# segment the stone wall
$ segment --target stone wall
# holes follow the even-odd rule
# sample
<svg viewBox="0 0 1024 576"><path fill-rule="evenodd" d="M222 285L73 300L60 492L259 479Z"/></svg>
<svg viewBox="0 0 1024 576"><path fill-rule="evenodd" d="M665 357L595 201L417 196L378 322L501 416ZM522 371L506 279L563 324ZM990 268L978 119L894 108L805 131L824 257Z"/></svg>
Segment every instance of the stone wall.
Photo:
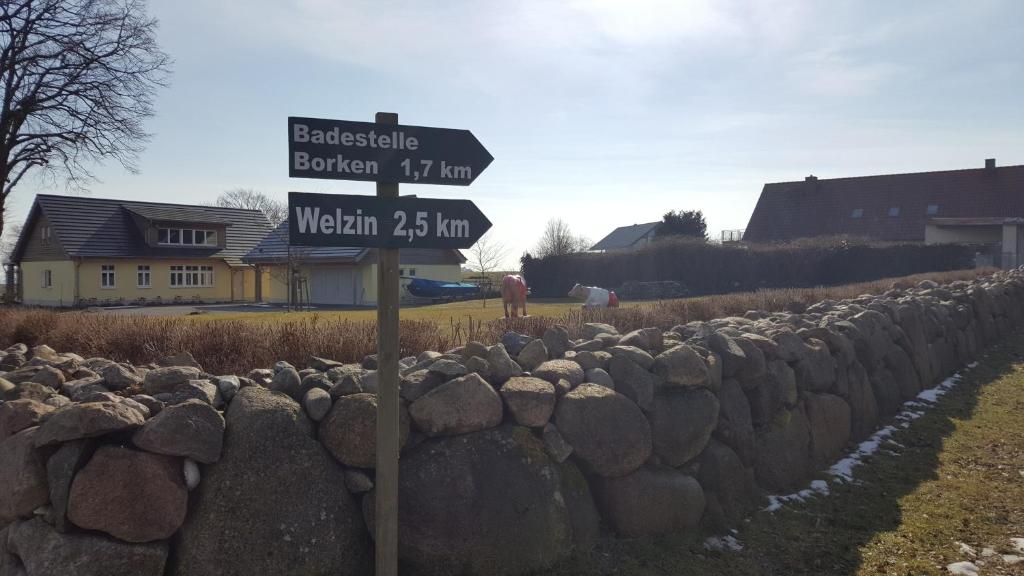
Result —
<svg viewBox="0 0 1024 576"><path fill-rule="evenodd" d="M942 287L926 281L914 289L814 305L801 314L750 311L744 316L620 334L611 325L589 324L577 336L556 325L538 339L509 332L494 346L475 342L447 353L429 352L402 360L402 444L399 543L403 574L526 574L588 549L601 534L633 537L728 528L763 505L764 494L794 490L897 412L899 405L942 379L1021 324L1024 274L1016 271ZM301 371L285 363L239 376L206 374L187 353L142 367L15 344L0 355L0 575L259 575L367 574L372 571L376 378L374 357L354 366L314 357Z"/></svg>

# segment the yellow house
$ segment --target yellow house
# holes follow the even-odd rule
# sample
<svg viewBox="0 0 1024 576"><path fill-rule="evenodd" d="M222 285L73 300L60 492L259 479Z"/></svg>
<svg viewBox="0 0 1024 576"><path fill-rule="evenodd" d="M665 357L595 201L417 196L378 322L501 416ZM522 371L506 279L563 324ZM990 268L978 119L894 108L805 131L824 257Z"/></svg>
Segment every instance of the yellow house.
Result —
<svg viewBox="0 0 1024 576"><path fill-rule="evenodd" d="M244 262L255 265L267 272L261 299L270 303L307 302L314 305L347 306L375 306L377 295L377 253L375 249L347 247L295 247L288 243L288 223L286 219L243 258ZM400 276L406 279L414 277L458 283L461 279L461 265L465 260L460 251L448 249L401 249L400 254ZM403 289L403 298L412 297Z"/></svg>
<svg viewBox="0 0 1024 576"><path fill-rule="evenodd" d="M77 196L37 195L8 265L8 289L17 291L25 305L68 306L233 302L258 300L267 278L258 283L257 269L241 260L272 230L264 214L255 210L128 201Z"/></svg>

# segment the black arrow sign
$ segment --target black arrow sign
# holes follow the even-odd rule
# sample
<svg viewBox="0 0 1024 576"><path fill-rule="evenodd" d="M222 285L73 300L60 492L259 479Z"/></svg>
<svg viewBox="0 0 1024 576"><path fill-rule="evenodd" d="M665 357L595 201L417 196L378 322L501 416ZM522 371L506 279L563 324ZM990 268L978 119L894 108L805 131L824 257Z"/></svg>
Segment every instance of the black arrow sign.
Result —
<svg viewBox="0 0 1024 576"><path fill-rule="evenodd" d="M412 197L386 198L356 195L345 195L290 192L289 197L289 242L295 246L325 246L401 248L469 248L491 227L491 223L470 200L425 199Z"/></svg>
<svg viewBox="0 0 1024 576"><path fill-rule="evenodd" d="M451 129L297 117L288 117L289 177L468 186L494 159L470 131Z"/></svg>

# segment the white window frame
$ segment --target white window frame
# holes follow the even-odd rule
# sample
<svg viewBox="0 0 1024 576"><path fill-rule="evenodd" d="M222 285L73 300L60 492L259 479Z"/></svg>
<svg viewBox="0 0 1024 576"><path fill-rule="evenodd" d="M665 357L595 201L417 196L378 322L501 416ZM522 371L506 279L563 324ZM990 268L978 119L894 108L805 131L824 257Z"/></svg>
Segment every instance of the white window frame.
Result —
<svg viewBox="0 0 1024 576"><path fill-rule="evenodd" d="M137 265L137 288L142 289L148 289L152 287L152 270L150 265Z"/></svg>
<svg viewBox="0 0 1024 576"><path fill-rule="evenodd" d="M47 225L48 226L42 226L40 232L40 246L50 246L51 244L52 234L51 227Z"/></svg>
<svg viewBox="0 0 1024 576"><path fill-rule="evenodd" d="M215 278L214 267L209 265L174 265L169 267L169 287L173 289L206 288L211 288L215 287Z"/></svg>
<svg viewBox="0 0 1024 576"><path fill-rule="evenodd" d="M41 275L41 288L48 289L52 288L52 269L43 269Z"/></svg>
<svg viewBox="0 0 1024 576"><path fill-rule="evenodd" d="M108 265L101 265L100 284L100 289L116 289L116 266L112 264Z"/></svg>
<svg viewBox="0 0 1024 576"><path fill-rule="evenodd" d="M171 227L159 227L157 232L158 238L158 245L163 246L209 247L214 247L218 246L218 238L216 230L195 228ZM202 234L204 238L204 243L195 243L195 236L197 232ZM190 243L184 243L185 232L189 232L193 241ZM171 235L172 231L177 232L177 242L171 242ZM165 230L167 233L167 240L162 240L161 235Z"/></svg>

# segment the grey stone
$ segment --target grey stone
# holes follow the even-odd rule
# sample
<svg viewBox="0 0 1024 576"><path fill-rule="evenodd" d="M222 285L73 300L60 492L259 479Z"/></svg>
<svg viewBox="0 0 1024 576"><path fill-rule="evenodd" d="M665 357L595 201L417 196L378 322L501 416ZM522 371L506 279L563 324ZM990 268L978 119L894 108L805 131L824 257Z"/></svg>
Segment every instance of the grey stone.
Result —
<svg viewBox="0 0 1024 576"><path fill-rule="evenodd" d="M221 395L225 402L230 402L241 387L241 382L237 376L231 375L226 375L222 376L217 376L214 381Z"/></svg>
<svg viewBox="0 0 1024 576"><path fill-rule="evenodd" d="M525 428L505 425L498 428L461 435L427 440L402 459L399 480L399 560L410 574L510 575L530 573L547 568L571 555L575 549L584 549L597 530L598 518L586 483L576 470L574 481L566 481L565 475L574 473L571 464L558 465L547 458L542 443ZM372 528L374 499L371 495L363 500L364 515Z"/></svg>
<svg viewBox="0 0 1024 576"><path fill-rule="evenodd" d="M326 391L320 388L311 388L306 393L303 399L303 405L308 416L314 421L319 422L325 417L332 407L332 402L330 394Z"/></svg>
<svg viewBox="0 0 1024 576"><path fill-rule="evenodd" d="M188 491L192 491L197 488L201 479L200 471L197 463L193 460L187 458L183 460L183 465L182 469L186 487Z"/></svg>
<svg viewBox="0 0 1024 576"><path fill-rule="evenodd" d="M159 366L166 367L185 366L192 367L202 370L202 366L198 363L191 353L187 351L185 351L160 359L157 363Z"/></svg>
<svg viewBox="0 0 1024 576"><path fill-rule="evenodd" d="M595 474L608 477L625 475L637 469L650 455L652 450L650 425L636 404L621 394L598 385L585 383L563 396L556 406L554 421L560 433L573 448L575 453Z"/></svg>
<svg viewBox="0 0 1024 576"><path fill-rule="evenodd" d="M743 369L747 359L745 352L732 338L720 332L715 332L710 334L707 340L708 346L711 350L718 354L722 361L722 372L723 378L733 377Z"/></svg>
<svg viewBox="0 0 1024 576"><path fill-rule="evenodd" d="M365 393L342 396L337 400L328 415L319 426L319 440L338 461L348 466L360 468L374 468L376 464L376 435L378 400L376 395ZM404 405L399 405L399 448L403 446L409 434L409 415Z"/></svg>
<svg viewBox="0 0 1024 576"><path fill-rule="evenodd" d="M708 389L681 389L663 388L656 394L649 417L653 441L653 450L663 462L671 466L680 466L696 457L704 449L715 427L719 411L719 401Z"/></svg>
<svg viewBox="0 0 1024 576"><path fill-rule="evenodd" d="M542 438L546 452L552 460L559 463L563 462L572 454L573 450L572 446L568 444L559 432L556 426L549 421L544 427L542 434Z"/></svg>
<svg viewBox="0 0 1024 576"><path fill-rule="evenodd" d="M698 459L699 471L697 478L707 494L714 494L725 515L727 522L734 526L738 524L759 508L760 498L752 469L744 466L739 456L725 444L712 439Z"/></svg>
<svg viewBox="0 0 1024 576"><path fill-rule="evenodd" d="M810 473L810 437L807 419L802 409L798 408L790 411L784 411L775 417L769 426L762 430L757 436L757 446L755 468L755 475L759 486L775 493L788 493L801 487Z"/></svg>
<svg viewBox="0 0 1024 576"><path fill-rule="evenodd" d="M103 368L99 371L99 375L103 378L104 385L111 390L120 390L132 386L139 385L143 380L143 378L128 368L120 364L112 363Z"/></svg>
<svg viewBox="0 0 1024 576"><path fill-rule="evenodd" d="M667 467L650 467L646 466L628 475L614 478L599 478L595 483L595 497L602 515L620 536L631 538L691 531L696 529L704 512L705 500L700 484L691 476Z"/></svg>
<svg viewBox="0 0 1024 576"><path fill-rule="evenodd" d="M226 413L227 429L222 457L217 464L207 467L176 545L176 564L170 574L182 576L273 574L288 575L323 574L354 575L368 573L369 543L356 503L344 486L343 471L313 436L314 423L305 416L300 406L288 397L257 386L240 390ZM296 486L296 470L301 470L301 486Z"/></svg>
<svg viewBox="0 0 1024 576"><path fill-rule="evenodd" d="M519 353L516 359L518 363L524 370L531 371L548 360L548 351L543 341L539 339L529 342Z"/></svg>
<svg viewBox="0 0 1024 576"><path fill-rule="evenodd" d="M133 444L146 451L165 455L186 457L202 463L212 463L217 461L221 454L225 424L224 419L218 411L208 404L200 400L192 399L166 407L157 415L147 421L132 437Z"/></svg>
<svg viewBox="0 0 1024 576"><path fill-rule="evenodd" d="M660 377L666 386L694 387L707 387L709 383L708 367L704 359L696 353L694 349L686 345L679 345L663 352L656 357L652 369L653 373Z"/></svg>
<svg viewBox="0 0 1024 576"><path fill-rule="evenodd" d="M101 402L97 403L76 404L54 412L39 428L34 440L38 448L77 439L101 436L113 432L132 430L145 423L145 419L138 411L118 402Z"/></svg>
<svg viewBox="0 0 1024 576"><path fill-rule="evenodd" d="M645 370L650 370L654 363L654 358L646 351L640 348L633 346L618 345L608 348L607 352L611 354L612 358L619 357L623 357L627 358Z"/></svg>
<svg viewBox="0 0 1024 576"><path fill-rule="evenodd" d="M90 533L59 533L39 517L10 525L8 539L8 551L18 557L28 576L43 575L108 576L163 576L168 553L168 542L158 542L146 544L128 544L112 538Z"/></svg>
<svg viewBox="0 0 1024 576"><path fill-rule="evenodd" d="M580 365L570 360L562 359L545 361L533 370L532 375L536 377L547 381L553 384L557 384L559 380L565 380L569 382L570 387L574 387L584 382L584 372Z"/></svg>
<svg viewBox="0 0 1024 576"><path fill-rule="evenodd" d="M410 408L410 415L418 428L429 436L461 434L493 427L501 423L503 413L501 400L497 392L477 374L470 374L441 385L413 402Z"/></svg>
<svg viewBox="0 0 1024 576"><path fill-rule="evenodd" d="M297 371L293 367L287 366L276 372L272 380L268 386L270 390L282 392L297 401L301 401L303 392L300 378Z"/></svg>
<svg viewBox="0 0 1024 576"><path fill-rule="evenodd" d="M555 406L556 398L554 386L550 382L534 377L515 377L508 380L501 388L500 393L510 412L518 424L528 427L544 427L550 418Z"/></svg>
<svg viewBox="0 0 1024 576"><path fill-rule="evenodd" d="M608 324L600 323L585 323L582 328L583 337L587 339L594 339L600 334L605 334L618 335L618 332L616 328Z"/></svg>
<svg viewBox="0 0 1024 576"><path fill-rule="evenodd" d="M354 469L346 469L344 473L345 485L348 490L353 494L360 494L368 492L374 488L374 481L366 472Z"/></svg>
<svg viewBox="0 0 1024 576"><path fill-rule="evenodd" d="M447 359L438 359L433 362L427 370L440 376L443 381L448 381L467 374L467 370L465 366L459 362Z"/></svg>
<svg viewBox="0 0 1024 576"><path fill-rule="evenodd" d="M41 456L35 449L35 443L38 438L39 427L33 427L22 430L0 442L0 487L0 526L18 519L30 517L35 509L46 504L49 499L45 466Z"/></svg>
<svg viewBox="0 0 1024 576"><path fill-rule="evenodd" d="M186 366L169 366L151 370L147 373L144 379L143 386L143 390L146 394L151 395L162 393L173 393L178 386L192 380L201 378L201 373L198 368Z"/></svg>
<svg viewBox="0 0 1024 576"><path fill-rule="evenodd" d="M223 400L216 385L208 380L190 380L190 381L177 387L173 393L171 403L174 404L181 403L193 399L200 400L214 407L219 407L223 405Z"/></svg>
<svg viewBox="0 0 1024 576"><path fill-rule="evenodd" d="M542 337L550 358L559 359L573 346L567 330L564 326L558 325L554 325L547 328Z"/></svg>
<svg viewBox="0 0 1024 576"><path fill-rule="evenodd" d="M444 383L441 376L424 369L410 373L402 377L400 381L400 396L407 401L412 402Z"/></svg>
<svg viewBox="0 0 1024 576"><path fill-rule="evenodd" d="M499 386L512 377L522 375L522 370L518 364L512 360L505 348L501 343L490 348L488 353L487 360L491 370L491 382Z"/></svg>
<svg viewBox="0 0 1024 576"><path fill-rule="evenodd" d="M806 412L810 434L810 449L812 463L817 466L825 466L842 454L851 434L851 413L850 406L840 397L829 394L813 394L807 393L805 397Z"/></svg>
<svg viewBox="0 0 1024 576"><path fill-rule="evenodd" d="M717 395L720 407L715 436L735 451L745 465L753 465L755 452L755 436L750 407L747 397L738 382L733 379L725 379Z"/></svg>
<svg viewBox="0 0 1024 576"><path fill-rule="evenodd" d="M641 408L645 410L650 410L654 395L656 379L654 375L647 371L624 355L612 356L609 366L609 373L612 380L615 384L613 388L633 401Z"/></svg>
<svg viewBox="0 0 1024 576"><path fill-rule="evenodd" d="M501 339L501 343L508 354L517 355L533 338L529 336L511 331L504 333Z"/></svg>
<svg viewBox="0 0 1024 576"><path fill-rule="evenodd" d="M30 399L19 399L0 403L0 442L20 431L39 424L46 415L53 412L54 408L41 402Z"/></svg>
<svg viewBox="0 0 1024 576"><path fill-rule="evenodd" d="M585 371L584 381L587 382L596 384L615 390L615 383L611 376L604 370L600 368L593 368Z"/></svg>

